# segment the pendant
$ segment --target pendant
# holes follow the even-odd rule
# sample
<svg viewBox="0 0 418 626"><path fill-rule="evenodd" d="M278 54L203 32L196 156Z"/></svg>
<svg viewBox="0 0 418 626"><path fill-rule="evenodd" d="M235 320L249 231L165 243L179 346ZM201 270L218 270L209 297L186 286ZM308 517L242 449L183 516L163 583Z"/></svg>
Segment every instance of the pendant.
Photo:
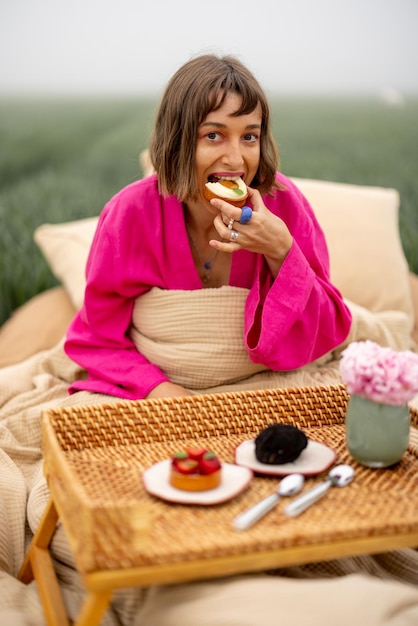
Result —
<svg viewBox="0 0 418 626"><path fill-rule="evenodd" d="M211 263L212 262L208 261L204 263L204 267L206 270L210 270L211 268Z"/></svg>

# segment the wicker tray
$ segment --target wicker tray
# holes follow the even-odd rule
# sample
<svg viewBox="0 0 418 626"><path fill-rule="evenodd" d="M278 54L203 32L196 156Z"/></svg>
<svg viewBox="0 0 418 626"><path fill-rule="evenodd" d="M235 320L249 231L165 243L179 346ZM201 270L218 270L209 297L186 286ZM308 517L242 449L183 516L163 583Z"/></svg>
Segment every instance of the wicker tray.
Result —
<svg viewBox="0 0 418 626"><path fill-rule="evenodd" d="M348 397L343 386L337 386L214 394L171 399L130 402L123 401L113 404L50 409L43 412L42 423L45 471L55 502L69 539L79 571L84 573L135 568L171 567L174 573L178 564L200 562L200 577L205 575L203 564L208 560L225 559L236 564L219 572L239 571L350 554L378 551L386 547L418 544L418 443L414 437L401 462L391 469L371 470L354 463L346 448L344 421ZM329 445L338 453L338 462L353 464L356 471L355 481L343 490L331 489L322 500L298 518L288 519L283 514L284 501L248 532L236 532L231 525L234 516L275 489L279 479L271 477L255 477L247 489L231 501L208 507L166 503L146 493L140 476L146 468L168 457L179 448L179 442L202 444L214 450L223 461L233 463L235 447L272 422L290 423L302 428L311 439ZM319 476L307 479L305 490L324 478ZM411 411L412 424L418 427L418 413ZM292 557L286 558L289 549L296 549ZM338 543L341 549L332 551Z"/></svg>

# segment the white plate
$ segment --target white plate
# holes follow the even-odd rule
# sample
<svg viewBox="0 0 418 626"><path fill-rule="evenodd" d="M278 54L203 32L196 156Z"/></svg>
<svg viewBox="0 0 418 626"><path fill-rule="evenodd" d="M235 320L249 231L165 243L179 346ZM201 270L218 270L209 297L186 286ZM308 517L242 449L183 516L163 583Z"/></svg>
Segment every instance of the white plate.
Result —
<svg viewBox="0 0 418 626"><path fill-rule="evenodd" d="M142 476L145 488L147 492L164 500L171 502L186 504L211 505L224 502L233 498L245 489L249 484L253 476L253 472L248 468L225 463L222 464L222 477L221 484L216 488L206 491L190 492L173 487L169 482L169 478L171 463L171 459L167 459L152 466L145 471Z"/></svg>
<svg viewBox="0 0 418 626"><path fill-rule="evenodd" d="M309 440L307 446L296 460L289 463L274 465L260 463L255 456L255 440L246 440L235 449L235 461L238 465L249 468L259 474L279 476L284 476L293 473L300 473L306 476L310 476L321 473L326 470L334 463L337 458L336 452L324 444Z"/></svg>

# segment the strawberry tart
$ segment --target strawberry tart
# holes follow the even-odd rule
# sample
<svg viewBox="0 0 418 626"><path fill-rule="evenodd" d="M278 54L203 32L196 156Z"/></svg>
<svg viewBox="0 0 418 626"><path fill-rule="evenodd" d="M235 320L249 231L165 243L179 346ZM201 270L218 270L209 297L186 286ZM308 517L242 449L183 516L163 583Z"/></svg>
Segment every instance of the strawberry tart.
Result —
<svg viewBox="0 0 418 626"><path fill-rule="evenodd" d="M173 455L171 461L169 482L175 488L187 491L204 491L213 489L219 486L221 482L221 464L215 453L204 448L193 448L187 447Z"/></svg>

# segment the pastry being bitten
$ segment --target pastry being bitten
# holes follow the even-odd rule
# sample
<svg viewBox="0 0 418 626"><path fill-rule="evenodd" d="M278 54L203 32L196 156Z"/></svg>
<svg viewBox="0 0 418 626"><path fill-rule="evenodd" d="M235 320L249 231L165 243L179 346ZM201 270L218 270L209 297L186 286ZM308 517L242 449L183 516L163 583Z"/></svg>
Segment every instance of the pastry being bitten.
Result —
<svg viewBox="0 0 418 626"><path fill-rule="evenodd" d="M255 456L260 463L275 465L288 463L297 459L308 444L308 439L305 434L301 430L294 426L286 424L272 424L260 432L255 440Z"/></svg>
<svg viewBox="0 0 418 626"><path fill-rule="evenodd" d="M189 491L203 491L213 489L219 486L221 482L221 464L217 456L211 451L209 451L205 448L186 448L179 451L172 457L169 482L172 486L178 489Z"/></svg>
<svg viewBox="0 0 418 626"><path fill-rule="evenodd" d="M248 189L241 177L224 177L209 182L205 184L204 194L207 199L218 198L222 199L238 207L243 207L248 196Z"/></svg>

